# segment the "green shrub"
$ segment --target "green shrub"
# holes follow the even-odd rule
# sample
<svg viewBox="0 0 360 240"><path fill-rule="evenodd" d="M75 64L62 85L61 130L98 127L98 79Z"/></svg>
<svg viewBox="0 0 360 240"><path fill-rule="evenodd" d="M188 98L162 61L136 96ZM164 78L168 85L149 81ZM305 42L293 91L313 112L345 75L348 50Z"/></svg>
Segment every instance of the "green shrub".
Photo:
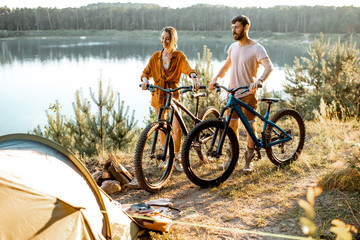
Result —
<svg viewBox="0 0 360 240"><path fill-rule="evenodd" d="M314 119L314 111L320 104L320 100L323 99L327 105L333 104L336 109L336 115L341 119L360 116L360 59L359 50L351 37L347 43L341 43L340 38L336 44L331 45L329 40L325 43L321 34L320 39L316 39L308 48L309 57L295 58L293 67L286 66L286 82L284 85L285 92L290 94L290 105L300 112L308 119Z"/></svg>
<svg viewBox="0 0 360 240"><path fill-rule="evenodd" d="M72 151L81 155L90 156L103 152L117 150L125 150L130 143L136 131L135 127L137 123L134 117L135 112L133 111L131 117L128 116L129 110L129 106L125 107L124 101L121 101L119 93L115 95L110 85L104 93L101 78L99 80L99 87L97 95L90 89L91 98L97 108L97 113L91 113L90 101L83 97L82 90L77 90L75 96L75 102L73 102L73 107L75 115L75 119L70 119L60 113L61 106L59 102L50 105L48 111L46 111L48 119L48 123L43 132L39 125L32 133L48 138L58 143Z"/></svg>

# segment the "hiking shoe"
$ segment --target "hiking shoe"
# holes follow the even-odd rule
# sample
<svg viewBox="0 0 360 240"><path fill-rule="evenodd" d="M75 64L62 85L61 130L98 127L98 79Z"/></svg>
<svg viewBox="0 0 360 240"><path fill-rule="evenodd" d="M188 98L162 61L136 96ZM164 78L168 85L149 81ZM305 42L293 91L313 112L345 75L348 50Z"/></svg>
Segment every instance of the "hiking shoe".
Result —
<svg viewBox="0 0 360 240"><path fill-rule="evenodd" d="M230 164L232 157L231 150L229 149L226 150L226 155L228 156L228 160L224 163L221 165L220 165L219 169L221 170L225 170Z"/></svg>
<svg viewBox="0 0 360 240"><path fill-rule="evenodd" d="M251 155L247 150L244 155L245 159L245 165L242 171L245 173L251 173L253 170L253 165L252 160L255 156L255 152L254 151Z"/></svg>
<svg viewBox="0 0 360 240"><path fill-rule="evenodd" d="M175 157L174 160L174 165L176 170L180 172L184 171L183 170L183 168L180 160L179 157Z"/></svg>

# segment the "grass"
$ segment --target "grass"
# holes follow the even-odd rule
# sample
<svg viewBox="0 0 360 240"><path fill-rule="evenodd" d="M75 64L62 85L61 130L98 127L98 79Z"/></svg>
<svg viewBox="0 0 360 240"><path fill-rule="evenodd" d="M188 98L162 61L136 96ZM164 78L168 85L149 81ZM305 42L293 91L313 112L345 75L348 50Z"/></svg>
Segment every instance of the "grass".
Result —
<svg viewBox="0 0 360 240"><path fill-rule="evenodd" d="M157 194L151 195L141 191L113 197L123 203L132 203L135 196L138 202L158 198L171 198L176 200L180 197L186 199L186 203L180 206L184 209L179 221L219 226L236 227L239 222L249 228L273 232L275 228L292 235L302 235L298 222L299 218L304 215L304 210L296 203L300 199L304 199L308 187L317 185L322 187L324 191L315 201L317 231L316 236L333 240L334 236L329 230L333 219L340 219L346 223L354 225L358 230L360 226L360 142L360 122L355 120L342 121L332 120L320 115L316 121L306 121L306 137L304 149L299 159L288 167L276 167L268 160L266 154L262 151L262 160L255 162L256 171L249 175L240 174L244 159L240 158L237 166L231 177L217 188L205 189L199 189L190 182L183 173L174 172L169 185ZM154 239L186 239L198 236L207 239L218 239L230 233L196 227L175 226L170 233L160 234L152 233ZM125 165L133 165L133 153L116 152ZM97 163L99 159L86 160L92 164ZM102 162L106 159L106 154L102 154Z"/></svg>
<svg viewBox="0 0 360 240"><path fill-rule="evenodd" d="M321 117L316 121L306 121L306 141L301 157L291 165L283 168L274 166L267 158L265 152L262 153L263 159L255 163L256 171L250 175L240 174L243 163L241 158L231 177L217 188L203 189L196 187L186 178L185 174L174 172L168 185L157 194L149 194L141 190L113 196L117 200L123 203L139 202L159 198L171 198L182 209L182 213L177 220L187 222L218 226L253 229L260 231L272 232L298 236L303 236L298 223L299 218L304 215L304 210L296 203L300 199L305 199L306 192L308 187L317 185L323 187L324 191L316 200L315 204L317 232L315 236L334 240L334 234L329 231L332 219L340 219L346 223L354 225L358 230L360 226L360 162L358 157L360 153L360 125L358 121L354 120L343 122L336 120L330 120L325 117ZM232 238L241 238L234 233L204 228L179 225L174 225L171 232L162 234L152 233L152 239L190 239L199 236L203 239L221 239L225 236ZM122 157L124 165L132 165L133 157L131 153L118 153Z"/></svg>

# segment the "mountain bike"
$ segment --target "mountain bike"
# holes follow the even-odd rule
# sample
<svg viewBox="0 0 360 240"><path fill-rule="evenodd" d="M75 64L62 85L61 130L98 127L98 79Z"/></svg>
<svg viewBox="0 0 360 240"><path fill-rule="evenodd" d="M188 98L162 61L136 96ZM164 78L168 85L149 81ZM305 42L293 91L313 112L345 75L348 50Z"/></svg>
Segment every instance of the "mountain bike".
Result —
<svg viewBox="0 0 360 240"><path fill-rule="evenodd" d="M167 93L167 98L165 106L159 108L157 121L149 124L142 132L137 143L134 161L135 161L135 174L141 188L149 192L157 192L166 184L172 173L174 162L174 143L172 135L172 123L175 116L180 124L182 132L185 136L188 134L188 129L182 116L180 109L188 116L191 118L195 125L199 123L204 119L218 118L220 114L216 108L212 107L207 107L202 110L198 117L199 98L206 96L206 93L196 93L191 95L196 101L195 110L194 114L179 101L173 97L173 93L179 90L181 94L193 91L192 86L184 86L173 89L166 89L152 85L148 85L146 89L152 92L156 88ZM200 86L200 89L205 89L207 86ZM165 112L170 112L169 114L165 114Z"/></svg>
<svg viewBox="0 0 360 240"><path fill-rule="evenodd" d="M189 133L183 142L181 159L185 174L195 184L201 187L206 187L217 186L228 179L235 168L239 155L239 143L236 134L229 125L231 118L231 114L235 111L254 143L258 159L261 159L260 149L265 149L267 155L270 161L276 165L285 165L289 164L297 159L303 149L305 137L305 127L304 122L299 113L292 109L283 109L278 111L269 119L271 105L280 100L275 98L264 98L260 100L268 104L266 114L263 116L251 107L234 96L236 91L242 90L242 93L249 91L249 86L241 86L232 90L220 85L215 85L215 90L219 92L222 89L226 90L230 95L226 105L221 111L220 118L201 122L194 127ZM243 107L252 113L263 122L263 126L260 138L258 139L255 134L244 114L241 107ZM227 116L223 115L228 112Z"/></svg>

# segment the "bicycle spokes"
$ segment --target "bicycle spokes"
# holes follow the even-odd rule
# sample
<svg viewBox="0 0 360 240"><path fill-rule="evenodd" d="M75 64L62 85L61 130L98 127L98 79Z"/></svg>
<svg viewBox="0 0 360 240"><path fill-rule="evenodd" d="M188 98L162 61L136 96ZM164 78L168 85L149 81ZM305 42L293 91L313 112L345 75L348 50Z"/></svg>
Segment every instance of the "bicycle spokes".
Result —
<svg viewBox="0 0 360 240"><path fill-rule="evenodd" d="M277 125L282 131L273 126L269 126L267 130L270 134L270 138L269 147L266 148L266 151L269 158L274 164L289 164L291 161L296 160L302 149L304 143L305 133L305 127L302 119L299 114L295 111L290 109L282 110L275 114L271 121Z"/></svg>
<svg viewBox="0 0 360 240"><path fill-rule="evenodd" d="M139 183L144 190L151 192L155 192L164 186L169 177L170 177L173 165L174 151L173 141L170 135L167 144L164 145L168 147L163 149L164 144L163 144L161 140L160 135L165 135L167 130L160 124L156 123L152 123L146 128L145 128L140 137L137 145L135 157L135 161L136 175Z"/></svg>
<svg viewBox="0 0 360 240"><path fill-rule="evenodd" d="M225 126L223 122L219 120L210 120L201 123L195 127L193 129L189 134L183 143L182 158L185 173L192 182L200 186L215 186L226 180L234 169L238 156L238 147L235 134L231 129L226 133L224 141L222 145L222 149L218 149L224 126Z"/></svg>

